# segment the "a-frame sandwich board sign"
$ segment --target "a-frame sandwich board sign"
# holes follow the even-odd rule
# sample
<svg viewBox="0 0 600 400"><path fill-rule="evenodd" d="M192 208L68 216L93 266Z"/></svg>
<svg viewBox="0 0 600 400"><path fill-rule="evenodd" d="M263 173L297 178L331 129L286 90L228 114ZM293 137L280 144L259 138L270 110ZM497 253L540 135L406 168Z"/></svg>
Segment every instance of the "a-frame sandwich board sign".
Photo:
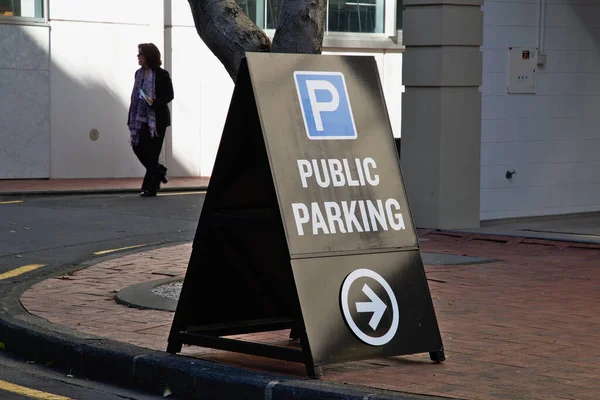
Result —
<svg viewBox="0 0 600 400"><path fill-rule="evenodd" d="M310 376L320 377L322 365L357 360L429 352L433 361L444 361L443 346L424 270L375 60L367 57L248 53L241 65L193 245L191 257L169 337L168 352L179 353L183 343L304 363ZM290 329L300 338L300 349L238 340L227 336L247 333Z"/></svg>

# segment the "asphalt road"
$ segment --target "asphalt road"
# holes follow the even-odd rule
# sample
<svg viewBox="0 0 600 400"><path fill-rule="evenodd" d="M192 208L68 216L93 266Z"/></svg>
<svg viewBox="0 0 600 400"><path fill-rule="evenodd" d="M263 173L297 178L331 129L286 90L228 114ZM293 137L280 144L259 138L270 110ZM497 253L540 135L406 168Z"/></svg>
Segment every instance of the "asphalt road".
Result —
<svg viewBox="0 0 600 400"><path fill-rule="evenodd" d="M11 198L0 198L0 297L16 282L25 281L33 275L42 272L49 272L63 265L83 262L110 253L117 254L137 246L141 249L158 244L193 240L204 197L203 193L165 193L153 198L141 198L136 194L90 195ZM32 389L47 393L34 398L53 399L48 393L73 399L139 399L154 398L121 389L68 377L47 367L31 364L0 352L0 399L19 399L30 398L21 390ZM19 273L30 268L31 272ZM12 277L6 274L19 274Z"/></svg>
<svg viewBox="0 0 600 400"><path fill-rule="evenodd" d="M137 194L39 197L24 198L22 203L10 204L1 204L15 199L0 198L0 274L24 265L39 264L53 265L67 263L90 258L97 252L137 245L169 241L192 240L195 232L204 196L200 194L183 194L164 193L164 195L153 198L140 198Z"/></svg>

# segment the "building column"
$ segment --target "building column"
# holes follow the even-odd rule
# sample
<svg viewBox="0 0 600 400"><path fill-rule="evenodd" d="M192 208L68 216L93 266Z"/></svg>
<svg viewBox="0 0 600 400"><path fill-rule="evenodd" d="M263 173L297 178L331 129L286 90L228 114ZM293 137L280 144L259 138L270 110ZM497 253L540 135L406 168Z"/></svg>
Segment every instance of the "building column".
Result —
<svg viewBox="0 0 600 400"><path fill-rule="evenodd" d="M401 162L407 193L416 226L422 228L447 229L463 229L480 227L480 172L481 112L482 54L480 50L483 40L483 14L481 10L482 0L404 0L403 27L403 42L406 48L403 58L403 70L402 131Z"/></svg>

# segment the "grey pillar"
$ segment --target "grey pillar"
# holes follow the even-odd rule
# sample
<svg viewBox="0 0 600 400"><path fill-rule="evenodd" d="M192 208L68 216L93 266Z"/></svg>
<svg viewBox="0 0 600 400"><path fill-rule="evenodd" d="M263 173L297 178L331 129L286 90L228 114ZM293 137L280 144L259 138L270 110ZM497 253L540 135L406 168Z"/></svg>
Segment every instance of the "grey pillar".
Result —
<svg viewBox="0 0 600 400"><path fill-rule="evenodd" d="M481 10L482 0L404 0L405 9L403 16L403 40L406 50L403 56L403 83L405 87L402 104L401 162L409 200L417 228L459 229L480 227L480 169L481 111L482 54L480 49L483 39L483 14Z"/></svg>

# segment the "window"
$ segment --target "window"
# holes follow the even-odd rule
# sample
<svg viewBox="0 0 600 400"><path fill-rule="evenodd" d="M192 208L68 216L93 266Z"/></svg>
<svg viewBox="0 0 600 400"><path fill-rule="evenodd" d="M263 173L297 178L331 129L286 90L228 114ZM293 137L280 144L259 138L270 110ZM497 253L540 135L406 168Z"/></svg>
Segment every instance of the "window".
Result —
<svg viewBox="0 0 600 400"><path fill-rule="evenodd" d="M328 0L326 18L326 32L385 33L385 8L386 0ZM283 0L237 0L238 4L254 23L262 29L275 29ZM403 0L397 0L400 5Z"/></svg>
<svg viewBox="0 0 600 400"><path fill-rule="evenodd" d="M44 18L44 0L0 0L0 17L18 17L34 19L39 19Z"/></svg>
<svg viewBox="0 0 600 400"><path fill-rule="evenodd" d="M383 33L384 29L385 17L384 13L385 7L385 0L329 0L328 3L326 32L346 32L369 33Z"/></svg>

